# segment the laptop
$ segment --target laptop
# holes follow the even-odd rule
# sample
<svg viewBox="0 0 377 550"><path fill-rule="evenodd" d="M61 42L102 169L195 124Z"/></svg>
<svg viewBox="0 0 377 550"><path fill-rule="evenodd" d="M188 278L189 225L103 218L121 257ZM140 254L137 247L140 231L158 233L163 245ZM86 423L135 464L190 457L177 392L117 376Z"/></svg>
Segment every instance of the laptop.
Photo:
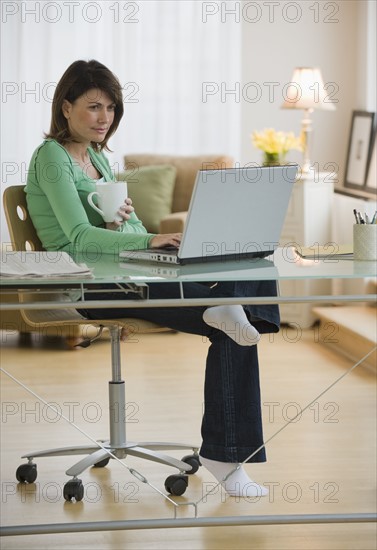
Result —
<svg viewBox="0 0 377 550"><path fill-rule="evenodd" d="M172 248L133 250L122 251L119 256L125 260L184 265L184 264L240 260L250 258L262 258L272 254L278 245L293 186L297 176L298 164L281 166L257 166L211 170L200 170L197 175L191 199L180 248Z"/></svg>

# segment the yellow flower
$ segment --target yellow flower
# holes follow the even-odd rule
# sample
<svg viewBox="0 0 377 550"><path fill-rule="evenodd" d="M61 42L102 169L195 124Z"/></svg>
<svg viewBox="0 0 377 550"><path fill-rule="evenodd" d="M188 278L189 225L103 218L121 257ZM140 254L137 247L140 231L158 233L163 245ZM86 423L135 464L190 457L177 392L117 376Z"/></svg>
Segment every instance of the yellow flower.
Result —
<svg viewBox="0 0 377 550"><path fill-rule="evenodd" d="M296 137L293 132L286 133L281 131L277 131L272 128L266 128L262 132L254 131L251 136L252 142L255 147L269 154L285 155L290 150L294 149L302 151L302 141L301 137Z"/></svg>

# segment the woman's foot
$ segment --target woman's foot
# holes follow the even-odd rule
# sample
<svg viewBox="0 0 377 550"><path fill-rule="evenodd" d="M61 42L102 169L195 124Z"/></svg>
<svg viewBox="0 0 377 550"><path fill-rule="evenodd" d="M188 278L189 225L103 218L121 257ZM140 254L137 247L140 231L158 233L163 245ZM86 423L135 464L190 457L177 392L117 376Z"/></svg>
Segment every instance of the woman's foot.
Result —
<svg viewBox="0 0 377 550"><path fill-rule="evenodd" d="M268 495L268 488L258 484L249 478L242 465L238 464L220 462L205 458L200 456L200 462L220 483L229 496L240 497L260 497Z"/></svg>
<svg viewBox="0 0 377 550"><path fill-rule="evenodd" d="M203 319L205 323L214 328L220 330L226 334L238 344L242 346L249 346L256 345L260 339L260 335L256 328L250 323L244 310L241 305L232 305L230 306L215 306L206 309L203 314Z"/></svg>

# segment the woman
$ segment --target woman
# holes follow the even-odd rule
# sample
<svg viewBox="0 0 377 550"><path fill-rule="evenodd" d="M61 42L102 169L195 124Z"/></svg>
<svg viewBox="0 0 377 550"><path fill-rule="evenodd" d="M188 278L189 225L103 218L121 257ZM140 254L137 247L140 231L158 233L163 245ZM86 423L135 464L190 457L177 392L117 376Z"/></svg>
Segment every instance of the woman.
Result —
<svg viewBox="0 0 377 550"><path fill-rule="evenodd" d="M108 69L97 61L75 61L66 71L58 84L53 98L51 128L45 140L36 150L31 161L26 189L29 213L45 250L64 250L70 252L82 252L93 243L104 251L167 246L179 246L181 234L149 234L136 215L129 198L120 206L119 213L122 221L107 223L87 204L87 195L95 189L95 181L103 177L108 181L114 179L109 163L102 151L108 150L107 143L116 130L123 115L123 102L120 83ZM263 443L257 346L261 333L278 331L279 325L278 306L237 306L136 309L98 309L80 310L89 319L132 317L146 319L180 331L208 337L211 343L207 358L205 384L205 409L202 426L201 462L221 483L229 495L249 497L267 495L267 489L250 480L243 467L236 468L241 461L262 462L266 460L264 448L256 452ZM276 295L276 286L274 281L239 281L235 282L221 282L211 287L198 283L185 283L185 297L208 297ZM179 298L179 286L174 283L150 284L149 293L150 299ZM127 299L127 295L97 293L84 297L88 299Z"/></svg>

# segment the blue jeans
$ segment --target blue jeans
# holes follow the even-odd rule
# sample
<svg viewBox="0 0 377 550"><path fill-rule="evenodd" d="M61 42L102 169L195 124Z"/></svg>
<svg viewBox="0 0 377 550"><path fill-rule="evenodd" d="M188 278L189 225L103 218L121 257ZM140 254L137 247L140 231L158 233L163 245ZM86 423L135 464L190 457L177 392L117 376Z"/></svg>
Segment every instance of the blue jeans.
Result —
<svg viewBox="0 0 377 550"><path fill-rule="evenodd" d="M151 321L178 331L205 336L211 341L206 363L204 394L205 407L202 423L202 444L200 453L203 457L219 461L235 463L244 461L263 444L262 419L257 346L240 346L222 331L211 327L203 321L202 316L206 306L177 308L173 307L152 308L98 309L79 310L87 319L107 319L127 317ZM199 283L184 283L184 295L189 298L231 296L235 297L276 296L276 281L238 281L236 282L220 282L214 287ZM252 323L260 333L278 332L280 319L277 305L247 305L243 308ZM149 285L149 299L172 299L180 297L178 283L154 283ZM97 293L85 295L86 300L110 299L119 300L135 299L135 296L118 293L102 293L99 289ZM265 449L261 449L248 462L264 462L266 458ZM112 288L110 284L105 287Z"/></svg>

